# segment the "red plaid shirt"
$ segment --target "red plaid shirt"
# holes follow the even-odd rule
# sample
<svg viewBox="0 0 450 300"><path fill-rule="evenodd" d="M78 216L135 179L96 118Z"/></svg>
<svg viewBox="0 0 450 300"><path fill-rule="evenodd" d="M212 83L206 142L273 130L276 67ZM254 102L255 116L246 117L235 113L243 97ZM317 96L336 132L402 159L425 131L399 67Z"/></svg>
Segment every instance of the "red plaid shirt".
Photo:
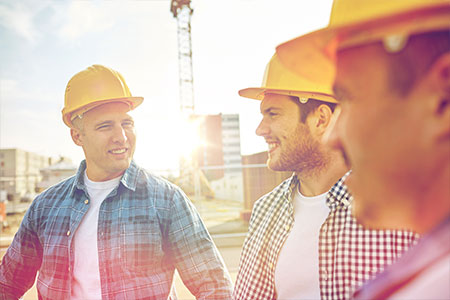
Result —
<svg viewBox="0 0 450 300"><path fill-rule="evenodd" d="M363 228L351 215L351 206L352 198L344 184L346 174L330 190L327 196L327 204L330 209L330 213L321 227L319 239L319 265L320 291L322 299L349 299L355 290L394 261L418 239L417 235L409 231L383 230L371 230ZM234 293L234 299L244 300L253 299L277 299L274 276L276 265L280 251L287 238L294 223L294 212L291 200L293 194L299 183L295 175L282 183L271 192L261 198L255 203L250 222L249 232L244 243Z"/></svg>

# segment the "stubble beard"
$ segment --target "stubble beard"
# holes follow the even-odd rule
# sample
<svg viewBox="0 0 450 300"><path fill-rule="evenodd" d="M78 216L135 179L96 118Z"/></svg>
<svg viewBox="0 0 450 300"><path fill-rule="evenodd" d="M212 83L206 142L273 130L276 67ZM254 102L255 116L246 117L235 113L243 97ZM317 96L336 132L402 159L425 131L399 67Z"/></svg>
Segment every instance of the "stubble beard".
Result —
<svg viewBox="0 0 450 300"><path fill-rule="evenodd" d="M309 176L319 172L328 165L329 159L323 150L323 148L319 141L315 140L312 136L308 127L303 124L299 124L299 125L293 134L284 141L283 148L277 159L269 157L267 164L270 169L274 171L280 171L295 172L300 175Z"/></svg>

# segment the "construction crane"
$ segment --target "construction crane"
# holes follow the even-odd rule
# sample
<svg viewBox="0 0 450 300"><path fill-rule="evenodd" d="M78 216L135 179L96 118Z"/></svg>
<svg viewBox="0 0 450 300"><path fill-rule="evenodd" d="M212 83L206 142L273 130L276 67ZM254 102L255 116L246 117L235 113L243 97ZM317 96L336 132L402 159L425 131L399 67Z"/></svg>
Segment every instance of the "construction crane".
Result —
<svg viewBox="0 0 450 300"><path fill-rule="evenodd" d="M177 20L178 53L179 67L180 108L182 113L186 116L191 116L194 112L194 103L193 80L192 55L191 34L191 17L193 13L193 10L190 6L191 0L172 0L170 9L173 15Z"/></svg>
<svg viewBox="0 0 450 300"><path fill-rule="evenodd" d="M194 11L190 6L191 0L172 0L170 10L177 21L178 55L179 65L179 81L180 103L180 110L186 120L192 120L194 117L194 103L193 80L192 55L191 30L191 17ZM207 179L203 173L199 168L198 163L197 155L195 152L189 161L182 160L180 163L180 174L178 184L188 193L193 192L196 200L200 200L203 194L210 198L214 198L214 193ZM191 190L193 186L193 191Z"/></svg>

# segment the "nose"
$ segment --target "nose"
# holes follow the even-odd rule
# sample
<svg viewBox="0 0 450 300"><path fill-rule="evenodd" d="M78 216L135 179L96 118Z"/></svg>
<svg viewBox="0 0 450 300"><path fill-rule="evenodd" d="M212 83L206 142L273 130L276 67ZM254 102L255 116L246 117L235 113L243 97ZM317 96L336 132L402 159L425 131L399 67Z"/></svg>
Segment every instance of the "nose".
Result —
<svg viewBox="0 0 450 300"><path fill-rule="evenodd" d="M113 135L113 142L115 143L124 144L127 140L128 139L127 136L125 129L121 126L117 126L114 128Z"/></svg>
<svg viewBox="0 0 450 300"><path fill-rule="evenodd" d="M269 127L266 123L264 117L259 124L255 131L256 135L261 136L265 136L269 134L270 130L269 131Z"/></svg>
<svg viewBox="0 0 450 300"><path fill-rule="evenodd" d="M339 131L341 108L340 106L337 106L328 126L322 138L322 142L326 145L334 149L338 150L342 149L341 141L340 140Z"/></svg>

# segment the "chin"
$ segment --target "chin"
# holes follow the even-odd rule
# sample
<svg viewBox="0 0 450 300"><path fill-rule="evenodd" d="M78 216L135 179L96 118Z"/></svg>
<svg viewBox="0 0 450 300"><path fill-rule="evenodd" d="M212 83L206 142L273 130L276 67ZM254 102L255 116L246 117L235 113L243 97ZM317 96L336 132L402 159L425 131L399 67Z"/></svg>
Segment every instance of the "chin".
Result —
<svg viewBox="0 0 450 300"><path fill-rule="evenodd" d="M359 203L358 198L353 199L352 213L353 215L359 224L368 229L379 229L381 225L376 216L369 210L365 209L364 206Z"/></svg>
<svg viewBox="0 0 450 300"><path fill-rule="evenodd" d="M270 170L275 171L284 171L283 168L274 162L269 159L267 162L267 165Z"/></svg>
<svg viewBox="0 0 450 300"><path fill-rule="evenodd" d="M126 160L120 161L115 164L117 170L124 171L129 167L131 163L131 158L129 161L128 159Z"/></svg>
<svg viewBox="0 0 450 300"><path fill-rule="evenodd" d="M397 222L398 218L392 218L392 214L384 204L386 203L380 203L378 198L374 195L369 193L359 193L362 192L369 192L369 190L361 190L363 191L357 189L353 192L351 189L350 191L353 197L352 208L352 214L361 225L368 229L378 230L395 229L405 229Z"/></svg>

